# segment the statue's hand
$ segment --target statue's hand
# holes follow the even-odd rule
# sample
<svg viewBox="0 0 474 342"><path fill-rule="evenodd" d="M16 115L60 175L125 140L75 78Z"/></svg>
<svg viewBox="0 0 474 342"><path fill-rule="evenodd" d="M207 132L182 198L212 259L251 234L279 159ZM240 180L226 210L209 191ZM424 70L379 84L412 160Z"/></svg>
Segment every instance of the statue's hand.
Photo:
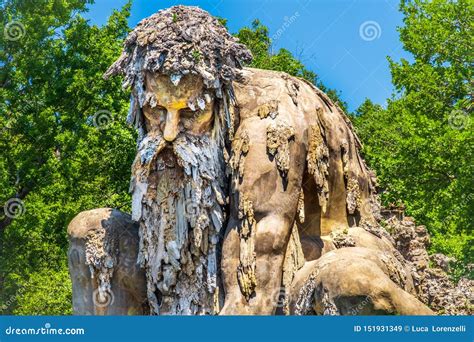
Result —
<svg viewBox="0 0 474 342"><path fill-rule="evenodd" d="M119 315L146 314L148 309L146 299L146 285L144 272L137 263L138 247L138 225L132 221L129 215L114 209L102 208L83 212L77 215L68 226L68 233L70 244L68 257L73 289L73 313L80 315Z"/></svg>

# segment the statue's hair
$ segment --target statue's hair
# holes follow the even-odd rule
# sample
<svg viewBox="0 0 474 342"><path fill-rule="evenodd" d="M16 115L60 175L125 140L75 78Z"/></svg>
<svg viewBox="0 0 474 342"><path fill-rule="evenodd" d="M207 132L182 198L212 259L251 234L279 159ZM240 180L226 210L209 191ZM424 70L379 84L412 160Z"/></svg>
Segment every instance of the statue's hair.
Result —
<svg viewBox="0 0 474 342"><path fill-rule="evenodd" d="M168 75L173 83L177 85L183 75L191 74L200 75L206 88L215 92L216 97L223 100L224 111L221 115L221 120L226 120L229 128L232 132L232 123L228 113L228 107L233 99L233 94L231 82L236 79L243 63L250 62L252 58L250 51L226 30L224 26L207 12L197 7L175 6L159 12L141 21L125 40L122 55L104 74L105 78L119 74L124 75L123 88L132 87L132 104L129 120L140 128L141 115L137 114L152 97L145 91L145 76L147 72L162 75Z"/></svg>
<svg viewBox="0 0 474 342"><path fill-rule="evenodd" d="M118 74L124 74L126 78L126 86L134 84L137 80L137 74L143 71L168 75L178 78L184 74L191 73L199 74L208 88L220 89L220 82L230 82L235 78L236 70L242 67L242 63L250 61L252 57L250 51L243 45L238 43L238 39L229 34L224 26L207 12L197 7L175 6L168 9L163 10L141 21L133 31L126 38L122 55L106 72L105 77Z"/></svg>

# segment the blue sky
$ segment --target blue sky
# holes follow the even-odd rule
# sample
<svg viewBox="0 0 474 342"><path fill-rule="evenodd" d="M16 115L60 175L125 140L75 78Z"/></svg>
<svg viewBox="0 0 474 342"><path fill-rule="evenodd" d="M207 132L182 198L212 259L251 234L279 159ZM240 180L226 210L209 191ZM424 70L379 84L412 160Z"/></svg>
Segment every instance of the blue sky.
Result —
<svg viewBox="0 0 474 342"><path fill-rule="evenodd" d="M142 19L164 8L179 4L199 6L214 15L227 18L229 30L233 33L243 26L249 26L254 19L259 18L264 25L269 26L270 36L274 38L273 49L286 48L303 61L306 67L316 72L325 85L340 91L343 99L348 103L350 110L355 110L366 98L385 106L387 98L391 97L393 90L387 56L391 56L395 61L401 58L409 58L409 54L403 50L396 28L402 24L402 16L398 10L399 0L193 0L134 0L129 25L134 26ZM103 25L113 8L120 8L127 0L96 0L86 17L96 24Z"/></svg>

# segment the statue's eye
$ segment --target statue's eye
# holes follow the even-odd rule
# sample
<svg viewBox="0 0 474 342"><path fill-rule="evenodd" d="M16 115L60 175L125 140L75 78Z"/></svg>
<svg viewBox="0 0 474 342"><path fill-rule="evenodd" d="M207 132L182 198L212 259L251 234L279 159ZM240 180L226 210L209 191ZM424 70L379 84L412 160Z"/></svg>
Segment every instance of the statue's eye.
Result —
<svg viewBox="0 0 474 342"><path fill-rule="evenodd" d="M180 110L180 118L183 119L192 119L198 116L199 115L199 111L194 111L189 108L185 108Z"/></svg>
<svg viewBox="0 0 474 342"><path fill-rule="evenodd" d="M167 113L166 112L166 108L165 108L161 106L154 106L156 107L152 108L152 113L155 114L161 114L163 112Z"/></svg>
<svg viewBox="0 0 474 342"><path fill-rule="evenodd" d="M200 110L196 110L194 111L189 108L185 108L181 110L180 111L180 119L182 124L185 129L191 129L193 125L195 119L199 116L201 112Z"/></svg>
<svg viewBox="0 0 474 342"><path fill-rule="evenodd" d="M166 115L167 111L166 108L165 108L161 106L157 106L151 109L152 116L162 122L166 120Z"/></svg>

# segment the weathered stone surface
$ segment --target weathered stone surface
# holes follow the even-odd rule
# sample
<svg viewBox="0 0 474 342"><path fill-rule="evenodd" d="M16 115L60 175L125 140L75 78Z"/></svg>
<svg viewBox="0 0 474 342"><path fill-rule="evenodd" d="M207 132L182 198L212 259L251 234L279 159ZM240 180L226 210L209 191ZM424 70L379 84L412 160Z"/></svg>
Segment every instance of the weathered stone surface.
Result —
<svg viewBox="0 0 474 342"><path fill-rule="evenodd" d="M392 281L393 276L398 277L393 268L389 267L383 260L385 254L367 248L357 247L343 248L329 252L316 261L308 262L296 275L290 295L291 299L290 309L292 314L345 315L432 315L432 311L412 295L402 289L397 283Z"/></svg>
<svg viewBox="0 0 474 342"><path fill-rule="evenodd" d="M73 308L74 314L83 315L141 315L149 313L146 295L145 272L137 265L138 245L138 225L132 221L129 215L114 209L102 208L83 212L77 215L68 226L68 232L70 244L69 251L69 267L73 288Z"/></svg>
<svg viewBox="0 0 474 342"><path fill-rule="evenodd" d="M103 210L81 213L70 225L71 248L77 251L70 254L76 313L124 314L128 312L119 306L132 307L145 298L150 314L433 314L426 304L439 313L472 313L472 284L463 279L455 289L441 269L430 268L426 247L430 241L425 228L381 209L376 190L376 179L359 154L361 145L348 118L330 98L309 82L280 72L241 67L241 61L249 61L250 54L209 13L193 7L176 6L160 12L141 22L126 40L124 53L105 75L123 74L127 85L133 87L129 120L138 130L137 155L132 168L132 220L139 222L139 233L130 219L117 211ZM136 286L134 290L120 283L124 252L143 268L129 274ZM119 293L120 301L112 303L105 311L95 308L89 299L95 290L102 299L107 292ZM131 251L120 252L120 231L134 231ZM447 261L438 255L434 260L446 268ZM382 227L382 216L387 218L388 231Z"/></svg>
<svg viewBox="0 0 474 342"><path fill-rule="evenodd" d="M407 262L411 269L417 296L421 301L440 314L455 315L474 315L474 281L466 278L460 279L456 285L451 281L446 273L449 267L449 258L440 254L437 254L431 257L432 265L430 267L430 258L426 250L429 244L429 236L424 226L416 226L414 220L408 217L401 220L395 217L391 217L387 222L397 247Z"/></svg>
<svg viewBox="0 0 474 342"><path fill-rule="evenodd" d="M222 313L273 314L277 308L271 305L275 293L285 287L284 283L288 281L288 272L284 278L282 271L286 264L285 259L293 227L296 222L304 256L315 259L324 251L331 248L332 242L328 237L331 232L338 229L348 229L350 221L371 223L376 221L373 211L363 209L362 202L376 201L375 192L368 170L357 154L358 141L343 112L316 88L302 80L278 72L248 68L243 68L241 78L233 84L239 118L231 157L234 179L231 185L230 204L230 221L223 246L222 267L226 299ZM255 267L256 281L249 295L247 282L235 281L235 269L240 267L242 252L248 253L247 245L255 249ZM252 203L253 215L252 227L254 243L238 238L240 227L248 226L244 218L232 214L238 212L237 206L243 196ZM358 188L357 199L358 203L349 214L346 199L351 190L346 185L348 176L353 178L352 186ZM262 112L277 112L273 117ZM348 169L344 172L344 162ZM239 146L245 146L244 152Z"/></svg>

